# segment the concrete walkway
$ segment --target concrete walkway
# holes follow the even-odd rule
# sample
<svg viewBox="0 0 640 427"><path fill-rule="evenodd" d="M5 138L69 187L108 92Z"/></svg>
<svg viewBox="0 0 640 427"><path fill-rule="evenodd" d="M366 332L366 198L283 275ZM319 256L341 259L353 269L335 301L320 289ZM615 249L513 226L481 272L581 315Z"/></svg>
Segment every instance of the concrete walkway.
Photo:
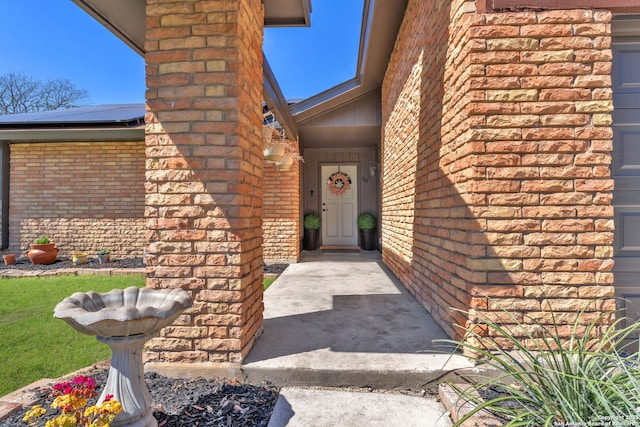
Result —
<svg viewBox="0 0 640 427"><path fill-rule="evenodd" d="M446 339L444 332L383 265L377 252L362 254L324 254L317 251L304 253L300 263L290 265L265 293L264 334L258 339L242 367L249 381L256 383L267 380L284 387L269 426L409 426L445 426L450 424L443 407L432 398L419 397L422 390L433 390L442 376L452 370L472 366L465 358L451 354L451 349L434 343L435 339ZM354 392L349 389L329 390L338 387L351 387L377 390L385 393L370 393ZM399 390L412 390L416 395L399 394Z"/></svg>
<svg viewBox="0 0 640 427"><path fill-rule="evenodd" d="M439 380L449 371L473 366L464 357L451 354L451 349L435 344L433 340L446 338L443 331L383 265L377 252L362 253L326 254L305 251L300 262L289 266L265 293L264 333L258 340L241 368L247 380L255 384L268 380L282 388L268 427L342 427L404 426L449 427L452 423L443 406L432 397ZM30 403L24 390L33 388L33 384L0 401L0 419ZM48 272L41 274L139 274L144 270L106 271L85 271ZM2 276L24 275L13 272Z"/></svg>

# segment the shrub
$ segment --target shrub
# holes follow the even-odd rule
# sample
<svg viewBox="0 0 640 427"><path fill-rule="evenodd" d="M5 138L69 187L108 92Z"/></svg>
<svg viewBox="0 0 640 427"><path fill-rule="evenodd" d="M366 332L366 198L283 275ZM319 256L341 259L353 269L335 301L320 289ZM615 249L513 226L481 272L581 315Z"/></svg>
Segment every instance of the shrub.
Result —
<svg viewBox="0 0 640 427"><path fill-rule="evenodd" d="M49 238L45 236L46 237L41 237L34 240L34 243L37 244L49 244L50 242Z"/></svg>
<svg viewBox="0 0 640 427"><path fill-rule="evenodd" d="M359 230L360 229L373 229L375 226L375 221L372 215L366 213L359 215L359 216L357 221Z"/></svg>
<svg viewBox="0 0 640 427"><path fill-rule="evenodd" d="M311 229L315 230L320 228L321 221L319 216L315 214L306 214L304 218L304 228L307 229Z"/></svg>
<svg viewBox="0 0 640 427"><path fill-rule="evenodd" d="M479 354L489 371L466 375L472 385L449 384L462 398L475 404L474 409L457 421L456 426L461 425L479 411L486 410L504 421L506 426L607 425L610 420L631 423L622 425L636 425L640 420L640 356L637 351L627 352L625 345L640 326L639 322L624 326L626 319L618 319L611 325L607 324L612 313L604 313L589 322L584 320L593 313L580 312L572 326L570 338L561 338L555 320L551 326L535 322L534 333L531 327L521 323L510 313L503 311L515 326L508 327L486 318L478 318L473 328L467 329L465 339L460 342L453 342L468 353ZM486 327L489 335L505 338L516 351L508 351L477 331ZM536 343L533 350L526 348L519 337L524 337L528 343Z"/></svg>

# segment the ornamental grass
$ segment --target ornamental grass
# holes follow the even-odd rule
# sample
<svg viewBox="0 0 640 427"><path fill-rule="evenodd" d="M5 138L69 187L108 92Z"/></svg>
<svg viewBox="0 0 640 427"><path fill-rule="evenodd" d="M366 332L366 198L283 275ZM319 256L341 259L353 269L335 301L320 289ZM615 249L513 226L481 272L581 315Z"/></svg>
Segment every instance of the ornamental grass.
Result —
<svg viewBox="0 0 640 427"><path fill-rule="evenodd" d="M485 317L478 318L473 328L467 328L465 338L460 342L442 340L448 344L456 344L466 354L473 354L480 367L490 368L465 375L470 384L453 383L449 384L464 401L473 403L473 409L457 421L455 426L460 426L481 411L487 411L504 422L504 426L640 426L640 356L637 350L640 323L620 317L611 325L612 313L602 313L589 322L580 322L595 314L583 311L577 314L569 339L559 333L560 327L553 312L553 324L547 325L532 321L526 326L505 309L500 317L511 319L512 326L505 326ZM489 336L498 336L507 340L500 346L486 336L476 332L486 328ZM535 343L533 349L523 343Z"/></svg>

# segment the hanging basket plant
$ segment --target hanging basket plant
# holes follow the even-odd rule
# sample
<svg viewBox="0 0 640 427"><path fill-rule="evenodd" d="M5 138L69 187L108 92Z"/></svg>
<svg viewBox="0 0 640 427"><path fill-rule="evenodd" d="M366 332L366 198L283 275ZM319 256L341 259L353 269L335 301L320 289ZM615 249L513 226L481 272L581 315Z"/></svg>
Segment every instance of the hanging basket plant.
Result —
<svg viewBox="0 0 640 427"><path fill-rule="evenodd" d="M264 125L262 130L263 132L263 142L262 146L263 150L267 149L271 144L273 137L275 129L273 126L265 125Z"/></svg>
<svg viewBox="0 0 640 427"><path fill-rule="evenodd" d="M281 142L277 141L272 141L269 146L264 149L263 152L265 159L266 160L274 162L279 162L285 154L286 150L285 146Z"/></svg>
<svg viewBox="0 0 640 427"><path fill-rule="evenodd" d="M345 193L350 187L352 181L348 174L341 172L335 172L327 179L327 185L331 193L335 195L341 195Z"/></svg>
<svg viewBox="0 0 640 427"><path fill-rule="evenodd" d="M297 148L298 144L297 141L291 141L286 138L284 129L280 129L273 126L273 124L265 124L263 127L263 154L267 164L275 164L279 170L290 170L295 161L304 161L298 152Z"/></svg>
<svg viewBox="0 0 640 427"><path fill-rule="evenodd" d="M294 157L292 153L285 153L281 160L277 164L277 168L280 170L286 170L284 171L290 170L293 165L294 161Z"/></svg>

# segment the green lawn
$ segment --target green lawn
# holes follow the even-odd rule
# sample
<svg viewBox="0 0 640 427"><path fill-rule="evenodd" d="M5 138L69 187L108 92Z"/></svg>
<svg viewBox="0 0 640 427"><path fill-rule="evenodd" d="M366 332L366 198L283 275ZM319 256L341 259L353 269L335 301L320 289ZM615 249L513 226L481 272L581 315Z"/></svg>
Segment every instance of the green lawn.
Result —
<svg viewBox="0 0 640 427"><path fill-rule="evenodd" d="M0 397L42 378L56 378L110 357L110 351L107 345L98 342L95 337L81 334L77 332L63 321L52 316L55 305L75 292L92 290L99 292L105 292L115 288L125 288L129 286L144 287L144 278L140 276L57 276L42 278L22 278L0 279Z"/></svg>
<svg viewBox="0 0 640 427"><path fill-rule="evenodd" d="M266 291L271 284L277 279L274 278L265 278L263 281L263 289Z"/></svg>

